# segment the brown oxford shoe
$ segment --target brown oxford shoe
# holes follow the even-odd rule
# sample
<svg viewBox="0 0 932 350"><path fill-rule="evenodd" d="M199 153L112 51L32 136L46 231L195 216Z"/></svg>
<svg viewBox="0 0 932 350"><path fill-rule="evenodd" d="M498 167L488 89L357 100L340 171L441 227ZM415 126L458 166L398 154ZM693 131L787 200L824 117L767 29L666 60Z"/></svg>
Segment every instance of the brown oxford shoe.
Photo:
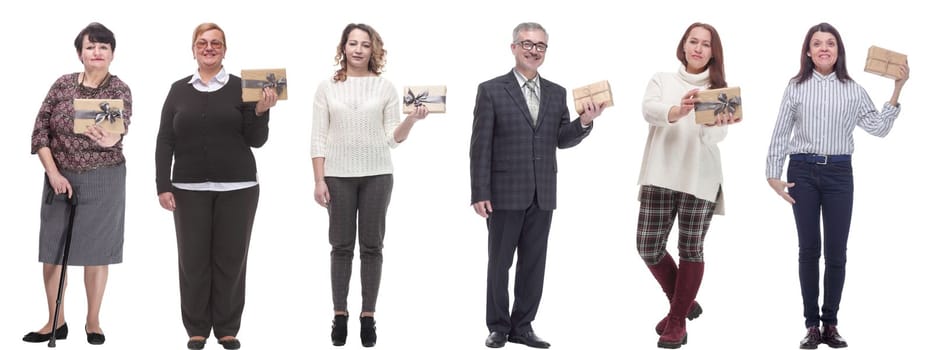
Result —
<svg viewBox="0 0 932 350"><path fill-rule="evenodd" d="M822 343L822 339L821 334L817 326L814 326L807 328L807 333L805 337L800 341L800 349L817 349L818 345Z"/></svg>
<svg viewBox="0 0 932 350"><path fill-rule="evenodd" d="M835 325L824 325L822 329L821 338L822 342L832 348L844 348L848 346L846 342L838 332Z"/></svg>

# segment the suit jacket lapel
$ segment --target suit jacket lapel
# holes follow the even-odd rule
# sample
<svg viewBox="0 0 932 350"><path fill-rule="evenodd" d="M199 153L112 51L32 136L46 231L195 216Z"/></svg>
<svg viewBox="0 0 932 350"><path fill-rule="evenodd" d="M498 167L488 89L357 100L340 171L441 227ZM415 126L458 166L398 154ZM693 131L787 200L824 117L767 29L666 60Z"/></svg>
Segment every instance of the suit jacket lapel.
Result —
<svg viewBox="0 0 932 350"><path fill-rule="evenodd" d="M522 112L529 125L533 128L534 126L526 100L515 76L513 71L511 71L503 77L502 82L506 91L511 97Z"/></svg>

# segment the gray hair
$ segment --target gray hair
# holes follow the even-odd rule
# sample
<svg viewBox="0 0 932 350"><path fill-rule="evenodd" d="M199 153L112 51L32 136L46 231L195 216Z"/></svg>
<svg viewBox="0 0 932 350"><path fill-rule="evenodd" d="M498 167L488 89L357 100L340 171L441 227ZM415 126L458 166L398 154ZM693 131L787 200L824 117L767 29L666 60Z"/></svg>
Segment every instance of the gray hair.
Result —
<svg viewBox="0 0 932 350"><path fill-rule="evenodd" d="M519 24L514 28L513 33L513 42L517 42L519 32L526 31L532 31L537 30L542 32L546 35L544 36L549 39L549 35L543 27L539 23L533 22L525 22Z"/></svg>

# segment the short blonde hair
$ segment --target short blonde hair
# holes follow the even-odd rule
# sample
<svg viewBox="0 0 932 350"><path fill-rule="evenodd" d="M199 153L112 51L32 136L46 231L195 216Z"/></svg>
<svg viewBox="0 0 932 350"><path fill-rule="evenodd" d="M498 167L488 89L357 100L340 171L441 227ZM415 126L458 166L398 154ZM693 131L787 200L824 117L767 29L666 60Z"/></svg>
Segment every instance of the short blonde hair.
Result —
<svg viewBox="0 0 932 350"><path fill-rule="evenodd" d="M192 49L196 44L197 38L202 34L207 31L212 30L216 30L220 31L224 47L228 47L227 46L225 35L225 32L221 29L219 25L210 22L206 22L201 24L196 27L193 33L192 40Z"/></svg>

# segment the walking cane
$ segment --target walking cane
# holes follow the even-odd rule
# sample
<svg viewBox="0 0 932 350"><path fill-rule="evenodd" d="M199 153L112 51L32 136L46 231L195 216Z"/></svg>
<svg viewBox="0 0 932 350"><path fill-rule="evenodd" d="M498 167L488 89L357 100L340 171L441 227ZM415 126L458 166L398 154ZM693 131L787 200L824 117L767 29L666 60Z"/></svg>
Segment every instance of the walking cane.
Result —
<svg viewBox="0 0 932 350"><path fill-rule="evenodd" d="M77 195L72 191L72 196L65 199L69 204L70 209L69 218L65 239L63 257L55 309L51 337L48 344L48 347L52 348L56 347L56 340L58 325L58 319L63 293L63 289L66 276L67 263L69 255L74 223L75 214L77 205ZM48 201L51 196L49 196Z"/></svg>

